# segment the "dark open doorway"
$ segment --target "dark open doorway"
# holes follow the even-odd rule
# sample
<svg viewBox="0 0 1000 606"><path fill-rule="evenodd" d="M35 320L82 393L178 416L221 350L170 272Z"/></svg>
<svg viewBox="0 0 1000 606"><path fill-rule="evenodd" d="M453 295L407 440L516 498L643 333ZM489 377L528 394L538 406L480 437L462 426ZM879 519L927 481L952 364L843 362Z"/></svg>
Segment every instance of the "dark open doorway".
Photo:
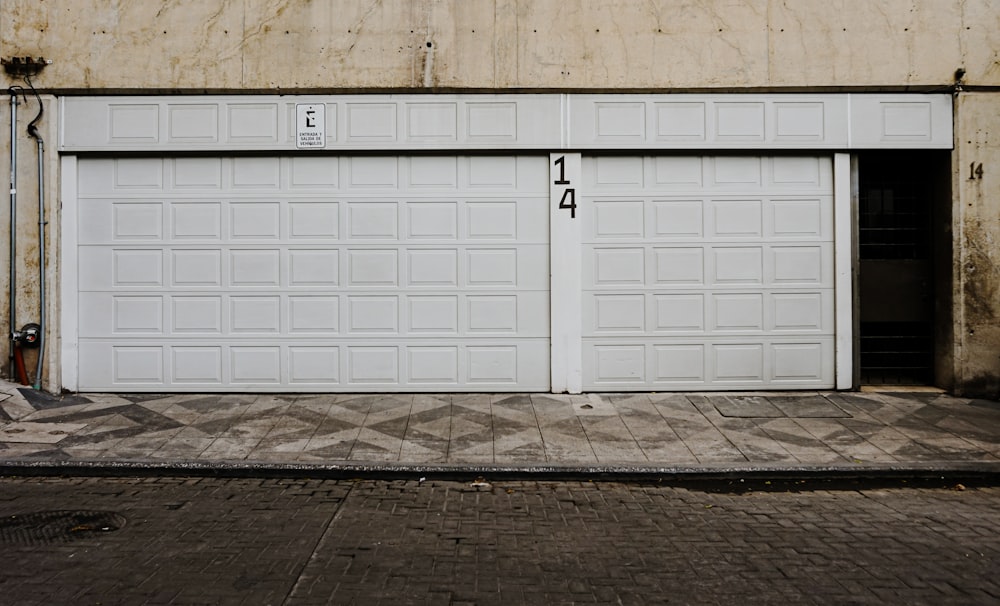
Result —
<svg viewBox="0 0 1000 606"><path fill-rule="evenodd" d="M894 151L865 153L858 155L858 270L860 383L864 385L936 385L945 387L951 381L943 359L951 354L947 341L950 325L951 232L950 225L950 161L947 153Z"/></svg>

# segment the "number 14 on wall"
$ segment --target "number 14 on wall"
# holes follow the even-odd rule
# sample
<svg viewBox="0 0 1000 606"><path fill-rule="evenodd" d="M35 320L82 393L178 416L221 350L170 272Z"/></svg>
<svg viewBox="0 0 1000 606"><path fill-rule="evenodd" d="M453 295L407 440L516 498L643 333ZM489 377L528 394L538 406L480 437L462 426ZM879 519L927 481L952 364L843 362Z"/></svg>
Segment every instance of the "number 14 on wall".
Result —
<svg viewBox="0 0 1000 606"><path fill-rule="evenodd" d="M577 205L576 198L577 190L576 186L581 176L581 158L580 154L569 153L571 154L551 154L550 159L550 193L552 201L557 202L559 210L569 210L569 219L575 219Z"/></svg>

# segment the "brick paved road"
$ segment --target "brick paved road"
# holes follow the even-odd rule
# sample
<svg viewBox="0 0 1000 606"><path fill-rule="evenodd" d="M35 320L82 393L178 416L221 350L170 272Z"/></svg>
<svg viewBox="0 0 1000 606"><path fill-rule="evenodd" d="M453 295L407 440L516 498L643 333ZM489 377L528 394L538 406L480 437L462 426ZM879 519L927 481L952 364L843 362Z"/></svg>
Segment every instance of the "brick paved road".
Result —
<svg viewBox="0 0 1000 606"><path fill-rule="evenodd" d="M224 479L58 479L0 478L0 602L7 604L654 604L808 603L837 604L983 604L1000 602L1000 488L834 488L814 482L748 487L673 487L611 483L497 482L485 488L457 482L412 482ZM66 541L31 541L3 530L13 515L57 510L110 510L124 515L128 523L118 531L99 531L80 524Z"/></svg>

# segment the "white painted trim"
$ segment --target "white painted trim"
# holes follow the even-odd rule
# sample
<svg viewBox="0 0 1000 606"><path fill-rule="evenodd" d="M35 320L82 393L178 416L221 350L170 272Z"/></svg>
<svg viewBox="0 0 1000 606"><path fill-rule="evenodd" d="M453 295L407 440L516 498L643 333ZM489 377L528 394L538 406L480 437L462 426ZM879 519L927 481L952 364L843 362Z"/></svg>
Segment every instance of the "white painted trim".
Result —
<svg viewBox="0 0 1000 606"><path fill-rule="evenodd" d="M852 273L852 237L851 186L850 153L836 153L834 157L834 226L835 270L835 302L836 318L835 325L836 385L837 389L848 389L852 388L853 360L853 310Z"/></svg>
<svg viewBox="0 0 1000 606"><path fill-rule="evenodd" d="M953 109L949 94L770 94L748 93L710 94L560 94L338 95L278 96L274 95L124 96L65 97L60 99L60 151L67 152L144 151L170 153L189 151L295 151L294 106L305 103L325 105L327 118L326 152L374 151L385 152L464 150L749 150L952 149Z"/></svg>
<svg viewBox="0 0 1000 606"><path fill-rule="evenodd" d="M72 391L78 391L78 374L79 360L78 337L79 333L78 318L78 266L76 261L78 252L78 202L77 198L78 174L78 165L76 156L67 155L61 157L59 230L60 234L59 269L61 277L59 298L60 302L60 321L59 332L60 344L61 388Z"/></svg>
<svg viewBox="0 0 1000 606"><path fill-rule="evenodd" d="M581 223L578 213L575 219L568 210L558 208L566 189L573 188L578 207L581 199L582 156L578 153L552 153L550 157L550 293L551 357L551 390L555 393L582 393L582 300ZM563 157L564 180L570 183L556 184L560 177L560 170L554 162Z"/></svg>

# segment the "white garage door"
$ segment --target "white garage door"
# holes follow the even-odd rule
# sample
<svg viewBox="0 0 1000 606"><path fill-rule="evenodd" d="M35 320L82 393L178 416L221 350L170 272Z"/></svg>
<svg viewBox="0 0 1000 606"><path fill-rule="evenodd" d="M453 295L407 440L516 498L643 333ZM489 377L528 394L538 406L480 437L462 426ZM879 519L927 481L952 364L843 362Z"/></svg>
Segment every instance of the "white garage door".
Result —
<svg viewBox="0 0 1000 606"><path fill-rule="evenodd" d="M834 387L834 280L832 164L830 158L777 156L768 158L739 156L695 157L602 157L584 158L583 172L586 191L580 212L583 222L583 386L585 390L657 390L825 388Z"/></svg>
<svg viewBox="0 0 1000 606"><path fill-rule="evenodd" d="M549 386L548 173L546 157L369 156L208 157L80 159L78 176L78 256L79 386L81 390L168 391L446 391L547 390Z"/></svg>

